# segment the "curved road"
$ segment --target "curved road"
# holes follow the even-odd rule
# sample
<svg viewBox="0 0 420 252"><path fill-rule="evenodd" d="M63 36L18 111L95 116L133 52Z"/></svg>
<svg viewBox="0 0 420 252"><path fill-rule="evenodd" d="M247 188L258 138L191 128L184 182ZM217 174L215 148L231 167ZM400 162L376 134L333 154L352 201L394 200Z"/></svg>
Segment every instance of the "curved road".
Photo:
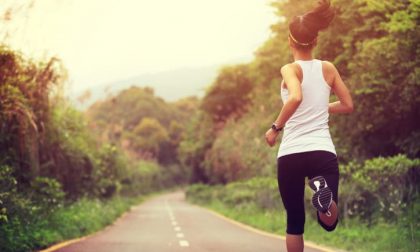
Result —
<svg viewBox="0 0 420 252"><path fill-rule="evenodd" d="M140 205L135 207L112 225L104 230L82 240L54 251L67 252L175 252L181 251L202 252L214 251L219 252L275 252L286 251L285 242L280 238L256 232L226 220L202 208L186 203L183 192L177 192L159 196L147 201ZM305 252L319 252L328 250L321 250L306 246Z"/></svg>

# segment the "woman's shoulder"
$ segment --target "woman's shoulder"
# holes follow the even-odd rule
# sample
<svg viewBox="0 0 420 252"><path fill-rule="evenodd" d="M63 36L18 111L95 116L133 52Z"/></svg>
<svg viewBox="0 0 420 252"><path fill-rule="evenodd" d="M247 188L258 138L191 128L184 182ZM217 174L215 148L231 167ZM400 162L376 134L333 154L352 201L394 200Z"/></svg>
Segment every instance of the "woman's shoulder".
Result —
<svg viewBox="0 0 420 252"><path fill-rule="evenodd" d="M284 70L294 70L300 67L300 65L296 62L290 62L292 63L287 63L282 66L281 69Z"/></svg>
<svg viewBox="0 0 420 252"><path fill-rule="evenodd" d="M319 60L321 61L323 70L330 71L328 72L335 73L337 70L336 66L332 63L332 62L324 60Z"/></svg>
<svg viewBox="0 0 420 252"><path fill-rule="evenodd" d="M335 65L331 62L326 60L320 60L323 66L323 67L333 69L335 69Z"/></svg>
<svg viewBox="0 0 420 252"><path fill-rule="evenodd" d="M324 77L324 78L331 86L337 71L335 65L329 61L321 61L322 65L322 70Z"/></svg>
<svg viewBox="0 0 420 252"><path fill-rule="evenodd" d="M287 72L294 73L299 76L302 74L302 70L300 65L296 62L291 62L293 63L288 63L282 66L281 69L281 73L283 74Z"/></svg>

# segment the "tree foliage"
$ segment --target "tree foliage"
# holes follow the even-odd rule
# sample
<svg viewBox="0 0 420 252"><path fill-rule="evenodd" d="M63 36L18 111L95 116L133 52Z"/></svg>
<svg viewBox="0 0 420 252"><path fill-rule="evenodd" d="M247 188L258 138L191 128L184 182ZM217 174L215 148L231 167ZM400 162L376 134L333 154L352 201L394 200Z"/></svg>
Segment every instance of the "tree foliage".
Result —
<svg viewBox="0 0 420 252"><path fill-rule="evenodd" d="M240 65L233 67L227 67L221 70L217 78L208 91L201 104L202 109L213 117L214 122L223 122L227 120L227 118L237 118L247 111L247 108L250 103L250 97L249 95L253 87L253 83L251 79L247 74L248 72L248 65Z"/></svg>
<svg viewBox="0 0 420 252"><path fill-rule="evenodd" d="M147 152L152 154L154 156L158 156L160 152L160 146L165 142L169 141L168 131L155 119L146 117L141 120L141 121L133 130L134 137L133 142L133 147L139 151Z"/></svg>
<svg viewBox="0 0 420 252"><path fill-rule="evenodd" d="M162 99L154 95L154 90L148 87L142 88L134 86L104 101L99 101L88 109L87 114L90 126L95 131L99 133L99 137L104 143L109 141L125 150L132 157L138 159L156 159L162 164L178 163L177 153L178 145L182 138L184 126L189 123L189 119L192 113L196 110L198 102L197 98L191 97L172 103L167 103Z"/></svg>
<svg viewBox="0 0 420 252"><path fill-rule="evenodd" d="M330 127L340 164L340 214L344 224L350 219L357 219L371 226L383 221L397 225L403 230L399 237L411 244L407 247L415 247L412 237L418 236L419 218L414 214L420 202L419 185L420 128L418 123L420 102L419 73L419 26L420 2L416 0L381 1L373 0L360 0L356 1L337 0L333 2L337 15L330 28L320 34L314 56L334 63L351 91L356 109L354 113L348 116L334 115L330 117ZM219 81L225 79L226 73L222 71L202 101L197 117L186 130L186 136L180 146L180 159L192 172L192 181L196 182L227 185L197 186L190 193L194 197L202 197L202 202L216 199L230 207L255 204L259 198L253 189L243 188L254 182L256 176L268 176L275 177L277 148L269 149L264 142L264 134L280 111L282 105L280 101L281 66L292 61L288 43L288 21L294 16L303 13L314 5L314 0L273 1L273 6L280 17L279 22L272 26L273 35L255 54L255 59L249 64L240 66L245 72L240 73L253 83L249 92L241 93L242 79L229 78L229 82ZM223 102L236 109L228 111ZM277 190L270 190L269 195L278 195ZM226 193L232 186L236 189ZM333 95L331 101L337 100Z"/></svg>
<svg viewBox="0 0 420 252"><path fill-rule="evenodd" d="M409 158L419 157L419 130L418 123L420 102L418 44L419 2L414 0L385 1L367 0L353 1L333 0L337 15L330 28L320 34L315 52L315 57L331 61L336 65L353 96L356 110L351 116L330 116L330 127L341 162L346 163L353 160L361 161L379 156L389 156L405 153ZM206 158L199 167L208 180L224 182L250 177L256 174L268 174L274 170L268 165L275 156L275 150L261 151L264 147L257 148L258 142L262 141L263 134L278 113L281 108L279 89L281 79L280 70L282 65L292 60L288 42L288 21L294 16L303 13L314 6L315 1L289 0L291 1L274 1L272 4L280 18L278 22L272 26L273 36L260 48L256 51L254 61L246 65L240 65L241 75L251 81L253 87L247 92L240 92L244 79L229 78L226 82L226 71L222 71L205 96L200 107L202 111L200 120L196 120L195 131L204 130L206 134L201 133L187 139L181 145L186 146L208 141L197 155L196 159ZM208 124L203 118L221 118L223 124ZM251 153L261 153L253 163L249 157ZM227 108L246 109L239 113L231 113ZM210 139L196 140L209 135ZM187 143L188 141L194 139L195 143ZM189 163L198 163L190 160Z"/></svg>

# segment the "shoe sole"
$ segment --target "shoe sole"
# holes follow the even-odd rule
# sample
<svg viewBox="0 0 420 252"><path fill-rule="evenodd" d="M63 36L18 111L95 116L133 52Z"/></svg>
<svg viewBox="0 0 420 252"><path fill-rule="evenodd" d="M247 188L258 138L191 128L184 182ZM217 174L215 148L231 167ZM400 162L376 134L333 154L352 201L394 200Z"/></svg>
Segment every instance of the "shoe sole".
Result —
<svg viewBox="0 0 420 252"><path fill-rule="evenodd" d="M326 213L331 205L332 203L332 191L327 187L325 187L316 192L315 193L312 198L312 205L319 211L323 213Z"/></svg>
<svg viewBox="0 0 420 252"><path fill-rule="evenodd" d="M328 212L328 210L332 203L332 192L328 186L324 177L320 176L319 176L312 178L308 183L310 187L314 192L314 194L311 201L312 201L312 205L320 212L324 213Z"/></svg>

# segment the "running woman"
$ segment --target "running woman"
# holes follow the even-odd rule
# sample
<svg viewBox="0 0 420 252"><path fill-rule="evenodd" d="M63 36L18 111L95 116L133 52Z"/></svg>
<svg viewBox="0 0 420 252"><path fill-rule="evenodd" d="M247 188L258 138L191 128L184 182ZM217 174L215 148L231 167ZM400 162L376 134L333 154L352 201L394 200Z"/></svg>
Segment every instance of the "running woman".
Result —
<svg viewBox="0 0 420 252"><path fill-rule="evenodd" d="M334 11L329 0L321 0L315 8L305 14L293 18L289 25L289 45L295 61L282 67L281 72L283 79L281 86L281 96L284 105L279 115L265 136L268 144L274 147L278 134L285 128L277 157L278 179L279 190L287 215L286 244L289 252L301 252L304 248L303 238L305 218L304 200L305 178L309 177L309 185L314 192L312 199L312 205L316 208L319 223L326 231L333 231L338 223L338 213L337 209L339 176L338 163L335 148L330 135L328 123L329 114L348 113L353 112L353 102L349 91L332 63L313 58L313 50L316 45L319 31L326 29L334 18ZM339 98L338 102L328 103L331 91Z"/></svg>

